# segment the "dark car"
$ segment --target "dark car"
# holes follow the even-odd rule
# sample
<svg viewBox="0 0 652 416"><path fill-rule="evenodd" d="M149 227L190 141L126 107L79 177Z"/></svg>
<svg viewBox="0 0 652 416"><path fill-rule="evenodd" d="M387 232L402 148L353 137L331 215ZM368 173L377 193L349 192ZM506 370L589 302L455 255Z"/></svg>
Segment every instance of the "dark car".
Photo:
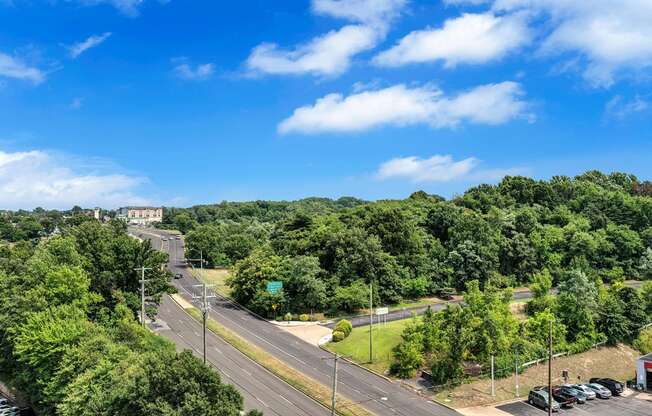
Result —
<svg viewBox="0 0 652 416"><path fill-rule="evenodd" d="M589 383L596 383L601 385L608 389L614 396L620 396L623 392L623 385L621 382L608 378L591 378Z"/></svg>
<svg viewBox="0 0 652 416"><path fill-rule="evenodd" d="M552 395L554 400L564 407L572 407L578 401L574 396L566 393L558 386L553 386L552 391ZM542 391L548 392L548 386L538 388Z"/></svg>
<svg viewBox="0 0 652 416"><path fill-rule="evenodd" d="M547 410L549 406L549 396L547 391L533 389L528 396L528 402L530 405L538 407ZM561 407L557 401L553 399L551 408L553 412L559 411Z"/></svg>
<svg viewBox="0 0 652 416"><path fill-rule="evenodd" d="M174 276L175 279L179 279L183 278L183 275L180 273L176 273Z"/></svg>
<svg viewBox="0 0 652 416"><path fill-rule="evenodd" d="M579 404L585 404L588 398L586 394L580 390L569 386L561 386L559 389L562 393L570 396L574 397L576 401Z"/></svg>

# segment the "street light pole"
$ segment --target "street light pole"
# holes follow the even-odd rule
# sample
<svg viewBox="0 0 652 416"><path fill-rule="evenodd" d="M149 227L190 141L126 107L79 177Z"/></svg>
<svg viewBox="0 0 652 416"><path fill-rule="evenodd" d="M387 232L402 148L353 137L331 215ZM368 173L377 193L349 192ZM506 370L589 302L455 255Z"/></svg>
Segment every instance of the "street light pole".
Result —
<svg viewBox="0 0 652 416"><path fill-rule="evenodd" d="M145 324L145 283L150 280L149 279L145 280L145 271L147 270L151 270L151 268L147 268L147 267L142 266L133 270L140 271L141 271L141 278L139 282L140 282L141 286L141 324L144 328Z"/></svg>

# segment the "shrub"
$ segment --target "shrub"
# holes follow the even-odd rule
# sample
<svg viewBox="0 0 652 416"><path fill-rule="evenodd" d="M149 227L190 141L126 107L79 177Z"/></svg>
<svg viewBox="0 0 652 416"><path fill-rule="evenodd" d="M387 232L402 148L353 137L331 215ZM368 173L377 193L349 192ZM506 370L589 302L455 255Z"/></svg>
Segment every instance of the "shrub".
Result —
<svg viewBox="0 0 652 416"><path fill-rule="evenodd" d="M652 328L648 328L640 333L637 339L634 341L633 346L637 349L643 354L647 354L652 352Z"/></svg>
<svg viewBox="0 0 652 416"><path fill-rule="evenodd" d="M343 332L344 336L344 337L348 337L350 334L353 328L351 322L347 320L344 319L339 321L336 325L334 329L334 331L339 331Z"/></svg>
<svg viewBox="0 0 652 416"><path fill-rule="evenodd" d="M341 341L345 338L345 334L342 331L336 330L332 332L332 340L333 342L337 342Z"/></svg>
<svg viewBox="0 0 652 416"><path fill-rule="evenodd" d="M310 316L307 314L302 314L299 316L299 320L303 322L306 322L310 320Z"/></svg>
<svg viewBox="0 0 652 416"><path fill-rule="evenodd" d="M275 319L277 322L281 322L283 319L283 317L279 315L280 316L276 316Z"/></svg>
<svg viewBox="0 0 652 416"><path fill-rule="evenodd" d="M288 312L284 316L284 320L287 321L291 321L292 319L292 314Z"/></svg>

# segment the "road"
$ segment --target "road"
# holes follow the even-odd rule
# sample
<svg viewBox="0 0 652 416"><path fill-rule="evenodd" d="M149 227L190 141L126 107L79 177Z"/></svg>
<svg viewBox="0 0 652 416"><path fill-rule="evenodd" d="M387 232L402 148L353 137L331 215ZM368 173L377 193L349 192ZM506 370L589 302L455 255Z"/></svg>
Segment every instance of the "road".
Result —
<svg viewBox="0 0 652 416"><path fill-rule="evenodd" d="M404 310L394 310L383 316L382 320L387 322L400 320L408 318L413 314L422 316L429 307L435 312L445 309L448 304L452 304L453 305L462 303L462 300L452 300L445 303L438 303L430 305L415 307L409 307ZM357 327L369 325L369 314L364 314L347 318L351 323L353 327ZM520 301L528 300L532 298L532 293L527 289L516 291L513 294L513 300ZM626 281L626 286L638 289L642 286L643 282L639 281ZM323 326L331 328L335 327L335 322L329 322ZM557 294L557 289L552 289L553 294ZM378 318L379 317L374 317L374 323Z"/></svg>
<svg viewBox="0 0 652 416"><path fill-rule="evenodd" d="M332 360L323 360L331 354L301 340L250 313L230 300L219 296L212 303L211 317L244 338L307 376L316 380L325 386L332 385ZM388 380L352 364L339 365L338 391L349 400L359 403L371 412L379 416L391 415L412 416L458 416L458 413L446 407L428 400L403 387L399 383ZM171 254L169 267L172 272L183 274L183 278L174 282L180 293L189 300L197 282L182 263L183 251L183 241L174 239L172 235L160 230L148 230L145 237L151 238L155 247L161 248L161 238L168 239L161 249ZM143 231L136 229L131 232L137 235Z"/></svg>
<svg viewBox="0 0 652 416"><path fill-rule="evenodd" d="M210 330L207 334L207 363L219 372L223 381L232 385L242 394L246 410L259 409L266 415L288 416L325 416L331 413L320 404L292 387L249 358L214 334ZM158 311L156 322L149 326L157 333L173 342L179 351L190 350L201 359L203 350L202 325L189 315L174 301L168 296L164 296ZM183 250L173 242L170 246L170 263L176 263L183 255ZM152 242L156 248L161 248L161 240Z"/></svg>

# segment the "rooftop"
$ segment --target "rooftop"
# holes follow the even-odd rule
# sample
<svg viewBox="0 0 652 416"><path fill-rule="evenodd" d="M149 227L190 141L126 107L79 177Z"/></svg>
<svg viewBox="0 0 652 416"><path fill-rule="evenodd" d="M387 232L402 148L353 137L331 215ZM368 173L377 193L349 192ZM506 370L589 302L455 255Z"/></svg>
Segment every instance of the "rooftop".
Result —
<svg viewBox="0 0 652 416"><path fill-rule="evenodd" d="M652 362L652 353L651 353L649 354L648 354L639 358L642 360Z"/></svg>

